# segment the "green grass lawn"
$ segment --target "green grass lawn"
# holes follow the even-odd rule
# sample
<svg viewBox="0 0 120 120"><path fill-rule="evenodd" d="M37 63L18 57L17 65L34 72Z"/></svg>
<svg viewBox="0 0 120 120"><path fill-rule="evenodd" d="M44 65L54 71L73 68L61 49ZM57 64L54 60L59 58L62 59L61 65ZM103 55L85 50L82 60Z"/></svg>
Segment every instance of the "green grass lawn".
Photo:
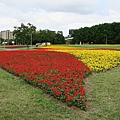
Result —
<svg viewBox="0 0 120 120"><path fill-rule="evenodd" d="M101 73L97 74L90 79L90 82L94 85L94 89L92 91L92 99L91 101L93 105L92 107L93 111L90 114L90 118L96 118L96 120L98 119L103 120L120 120L120 67L119 67L115 69L104 73Z"/></svg>
<svg viewBox="0 0 120 120"><path fill-rule="evenodd" d="M90 78L86 79L86 84L88 84L87 90L86 93L89 94L87 93L91 94L87 96L88 102L88 110L85 112L78 109L79 108L68 107L56 100L42 92L40 89L32 87L32 86L26 83L22 80L0 69L0 120L120 120L120 67L116 68L106 72L92 75Z"/></svg>
<svg viewBox="0 0 120 120"><path fill-rule="evenodd" d="M106 45L104 44L100 44L96 45L98 44L93 45L95 44L91 45L93 44L89 45L90 44L86 45L69 45L63 44L65 45L59 45L57 46L61 47L59 46L64 47L62 46L66 47L70 46L76 48L86 48L90 49L88 48L92 49L93 47L93 49L100 48L107 48L120 49L120 44L113 45L111 44ZM0 50L2 50L6 49L6 50L9 48L5 48L2 46L0 46ZM16 48L19 49L27 49L27 47L23 48ZM34 44L32 47L35 48L36 48L36 47ZM30 46L30 50L31 48ZM40 46L39 45L39 47L40 47ZM2 49L2 47L3 47L3 48Z"/></svg>
<svg viewBox="0 0 120 120"><path fill-rule="evenodd" d="M72 47L79 48L94 48L92 49L101 48L109 48L120 49L120 44L116 45L111 45L107 44L109 45L101 44L97 44L99 45L71 45Z"/></svg>

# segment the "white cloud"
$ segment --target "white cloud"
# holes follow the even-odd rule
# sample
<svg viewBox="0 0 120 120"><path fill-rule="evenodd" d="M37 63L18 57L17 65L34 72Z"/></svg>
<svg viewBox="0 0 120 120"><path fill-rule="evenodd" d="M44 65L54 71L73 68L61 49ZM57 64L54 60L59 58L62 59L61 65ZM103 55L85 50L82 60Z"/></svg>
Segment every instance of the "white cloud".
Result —
<svg viewBox="0 0 120 120"><path fill-rule="evenodd" d="M101 23L110 22L118 22L120 21L120 17L119 13L120 9L119 5L120 1L118 0L91 0L93 1L87 0L38 0L23 0L25 1L17 0L11 0L7 1L3 0L0 0L0 30L7 29L13 29L13 27L17 25L18 26L22 23L26 24L29 22L36 26L39 29L61 30L64 32L64 36L68 34L68 29L75 29L86 26L90 26Z"/></svg>
<svg viewBox="0 0 120 120"><path fill-rule="evenodd" d="M92 2L88 0L64 0L66 1L58 0L50 0L52 1L48 0L44 0L44 1L41 2L43 3L37 3L42 5L39 5L44 9L45 7L46 11L51 11L66 12L76 12L82 14L86 14L92 11L96 8L99 7L99 0L93 0Z"/></svg>
<svg viewBox="0 0 120 120"><path fill-rule="evenodd" d="M13 30L14 26L17 24L18 26L19 22L17 19L16 19L8 17L0 17L0 28L1 32L3 30L10 30L8 29Z"/></svg>

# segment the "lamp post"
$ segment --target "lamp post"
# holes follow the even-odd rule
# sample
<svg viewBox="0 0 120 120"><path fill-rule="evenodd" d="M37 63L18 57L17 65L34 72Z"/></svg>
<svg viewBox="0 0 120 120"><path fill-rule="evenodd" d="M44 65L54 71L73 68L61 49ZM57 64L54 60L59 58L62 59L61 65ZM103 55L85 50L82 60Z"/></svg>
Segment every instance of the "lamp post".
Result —
<svg viewBox="0 0 120 120"><path fill-rule="evenodd" d="M5 48L5 38L4 40L4 50Z"/></svg>
<svg viewBox="0 0 120 120"><path fill-rule="evenodd" d="M106 46L107 44L107 35L105 33L106 39Z"/></svg>
<svg viewBox="0 0 120 120"><path fill-rule="evenodd" d="M32 46L32 30L31 32L31 48Z"/></svg>
<svg viewBox="0 0 120 120"><path fill-rule="evenodd" d="M29 32L30 36L31 42L31 48L32 46L32 24L30 23L28 23L28 27L30 34Z"/></svg>

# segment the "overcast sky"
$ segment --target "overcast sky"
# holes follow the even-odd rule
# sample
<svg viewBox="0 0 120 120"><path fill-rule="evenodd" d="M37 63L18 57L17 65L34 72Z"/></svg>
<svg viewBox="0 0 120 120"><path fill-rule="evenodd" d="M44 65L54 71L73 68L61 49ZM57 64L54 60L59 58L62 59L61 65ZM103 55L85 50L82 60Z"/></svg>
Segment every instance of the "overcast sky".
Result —
<svg viewBox="0 0 120 120"><path fill-rule="evenodd" d="M27 25L27 23L30 23L37 27L37 30L43 29L47 29L56 31L60 30L63 31L64 35L68 35L69 28L70 29L77 29L83 27L89 27L98 24L105 23L120 22L120 0L0 0L0 31L5 30L11 30L15 29L12 27L16 26L20 26L21 23L25 23L23 24Z"/></svg>

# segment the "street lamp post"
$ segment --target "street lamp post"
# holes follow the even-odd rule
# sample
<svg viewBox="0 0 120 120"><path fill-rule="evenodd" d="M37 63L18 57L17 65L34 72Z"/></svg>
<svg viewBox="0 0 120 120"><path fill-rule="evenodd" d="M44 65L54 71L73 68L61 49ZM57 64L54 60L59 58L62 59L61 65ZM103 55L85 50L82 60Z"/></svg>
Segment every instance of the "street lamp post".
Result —
<svg viewBox="0 0 120 120"><path fill-rule="evenodd" d="M29 33L30 31L29 35L30 33L31 43L31 48L32 46L32 27L31 29L32 25L29 23L28 22Z"/></svg>
<svg viewBox="0 0 120 120"><path fill-rule="evenodd" d="M31 48L32 46L32 30L31 32Z"/></svg>
<svg viewBox="0 0 120 120"><path fill-rule="evenodd" d="M4 50L5 48L5 38L4 40Z"/></svg>
<svg viewBox="0 0 120 120"><path fill-rule="evenodd" d="M106 39L106 46L107 44L107 35L105 33Z"/></svg>

